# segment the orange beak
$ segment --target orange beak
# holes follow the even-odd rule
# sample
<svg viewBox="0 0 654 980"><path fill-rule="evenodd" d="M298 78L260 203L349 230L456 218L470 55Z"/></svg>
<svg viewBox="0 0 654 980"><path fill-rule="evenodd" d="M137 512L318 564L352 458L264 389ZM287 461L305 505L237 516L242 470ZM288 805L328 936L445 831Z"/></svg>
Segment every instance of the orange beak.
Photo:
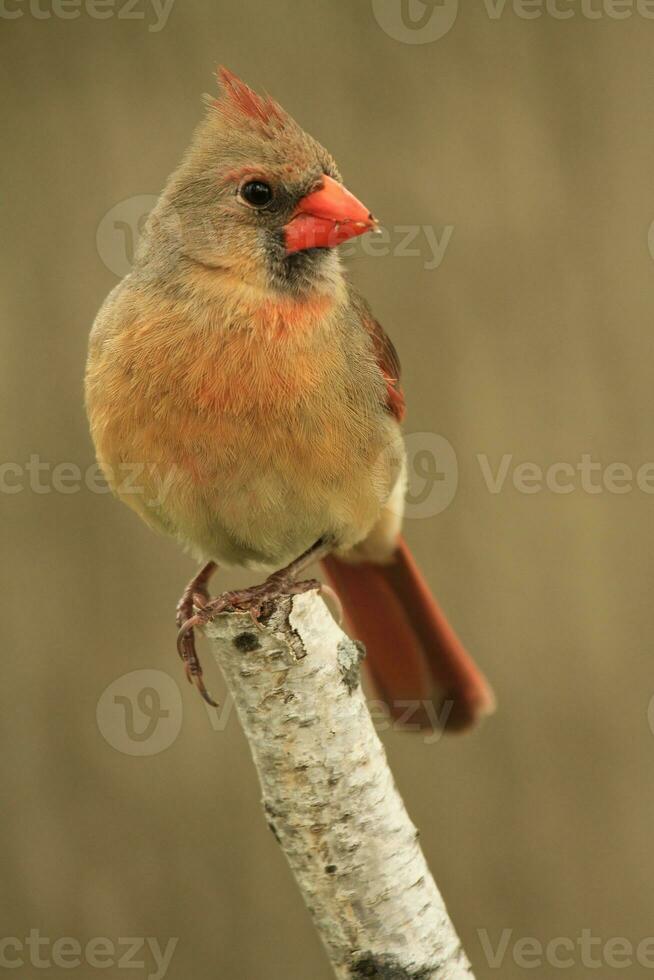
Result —
<svg viewBox="0 0 654 980"><path fill-rule="evenodd" d="M360 235L377 227L377 221L364 205L342 185L329 176L323 175L321 188L301 199L290 221L284 228L284 237L287 255L310 248L327 248L336 246L352 237Z"/></svg>

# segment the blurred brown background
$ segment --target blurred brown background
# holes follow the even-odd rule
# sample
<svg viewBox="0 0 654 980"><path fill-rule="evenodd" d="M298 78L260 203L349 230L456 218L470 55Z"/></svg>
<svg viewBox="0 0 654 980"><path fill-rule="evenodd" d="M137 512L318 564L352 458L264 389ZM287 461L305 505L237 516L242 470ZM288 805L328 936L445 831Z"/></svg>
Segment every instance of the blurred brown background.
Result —
<svg viewBox="0 0 654 980"><path fill-rule="evenodd" d="M603 944L622 936L635 945L653 933L654 739L647 716L653 691L652 496L636 485L635 470L652 459L652 312L654 269L647 238L654 215L653 22L628 2L619 20L608 3L558 3L574 16L525 19L514 7L470 2L442 37L414 44L421 19L448 15L413 0L401 19L400 0L294 0L219 2L176 0L165 23L149 1L92 8L9 0L0 19L2 74L5 322L1 340L3 680L0 937L109 937L179 937L167 977L200 980L326 980L331 975L307 914L259 808L257 780L235 716L213 721L184 679L174 649L173 605L194 564L171 542L152 535L126 508L83 484L93 458L80 393L87 337L95 312L132 254L131 229L176 164L191 135L218 60L273 95L336 155L348 184L391 229L387 255L357 253L349 267L400 350L409 404L407 433L439 432L458 457L459 489L447 510L407 521L407 535L453 621L496 685L500 711L477 734L431 743L390 731L383 735L397 780L478 978L552 977L562 971L546 957L531 970L514 961L514 944L524 937L577 940L590 929L594 969L581 947L555 950L575 977L614 977L620 958ZM625 463L635 472L627 492L587 492L577 472L570 493L519 491L512 481L516 464L579 463L585 453L602 466L591 478L599 487L611 463ZM402 225L452 231L438 267L423 231L411 245L419 254L398 255ZM54 964L47 976L124 977L121 967L65 969ZM495 471L510 453L507 479L497 494L488 489L477 454ZM501 968L488 962L482 937L494 948L511 929ZM211 688L223 696L222 679L204 651ZM634 954L620 976L650 975ZM147 952L130 977L157 975ZM24 951L20 978L44 975Z"/></svg>

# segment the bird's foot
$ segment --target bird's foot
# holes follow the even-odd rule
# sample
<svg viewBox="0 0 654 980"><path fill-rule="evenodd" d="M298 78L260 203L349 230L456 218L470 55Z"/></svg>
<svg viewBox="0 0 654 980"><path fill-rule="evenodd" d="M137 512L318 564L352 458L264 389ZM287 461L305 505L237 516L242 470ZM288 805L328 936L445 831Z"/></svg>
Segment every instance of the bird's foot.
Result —
<svg viewBox="0 0 654 980"><path fill-rule="evenodd" d="M218 706L204 685L202 668L197 654L194 629L204 627L222 613L236 611L248 611L256 624L269 615L278 599L316 589L321 591L322 585L318 580L312 579L297 582L285 569L269 576L263 583L240 590L225 592L213 600L209 599L206 587L198 590L196 578L189 584L178 606L177 619L179 630L177 641L178 651L183 662L188 680L195 685L206 702L213 706Z"/></svg>

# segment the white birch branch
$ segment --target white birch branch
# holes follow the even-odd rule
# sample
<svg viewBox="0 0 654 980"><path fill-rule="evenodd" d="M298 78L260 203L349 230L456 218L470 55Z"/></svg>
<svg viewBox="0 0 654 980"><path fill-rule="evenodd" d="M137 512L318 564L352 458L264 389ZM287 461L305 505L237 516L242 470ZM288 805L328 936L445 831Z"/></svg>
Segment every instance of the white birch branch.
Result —
<svg viewBox="0 0 654 980"><path fill-rule="evenodd" d="M234 700L259 774L267 819L288 860L323 941L337 978L344 980L470 980L473 975L419 846L418 836L396 788L359 683L360 649L337 626L316 590L280 600L264 626L256 627L249 613L233 612L221 615L205 629Z"/></svg>

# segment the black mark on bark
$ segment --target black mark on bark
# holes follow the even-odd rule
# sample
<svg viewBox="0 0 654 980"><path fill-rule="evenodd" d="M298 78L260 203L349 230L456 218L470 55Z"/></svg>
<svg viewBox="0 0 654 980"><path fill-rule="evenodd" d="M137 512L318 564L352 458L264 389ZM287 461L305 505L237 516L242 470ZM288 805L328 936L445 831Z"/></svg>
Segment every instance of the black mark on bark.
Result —
<svg viewBox="0 0 654 980"><path fill-rule="evenodd" d="M245 631L235 636L233 640L234 645L240 652L251 652L260 649L261 644L256 634L252 632Z"/></svg>
<svg viewBox="0 0 654 980"><path fill-rule="evenodd" d="M368 953L358 957L353 963L351 973L352 980L429 980L436 968L432 967L426 967L415 970L408 970L399 964L393 956L383 955L375 955Z"/></svg>

